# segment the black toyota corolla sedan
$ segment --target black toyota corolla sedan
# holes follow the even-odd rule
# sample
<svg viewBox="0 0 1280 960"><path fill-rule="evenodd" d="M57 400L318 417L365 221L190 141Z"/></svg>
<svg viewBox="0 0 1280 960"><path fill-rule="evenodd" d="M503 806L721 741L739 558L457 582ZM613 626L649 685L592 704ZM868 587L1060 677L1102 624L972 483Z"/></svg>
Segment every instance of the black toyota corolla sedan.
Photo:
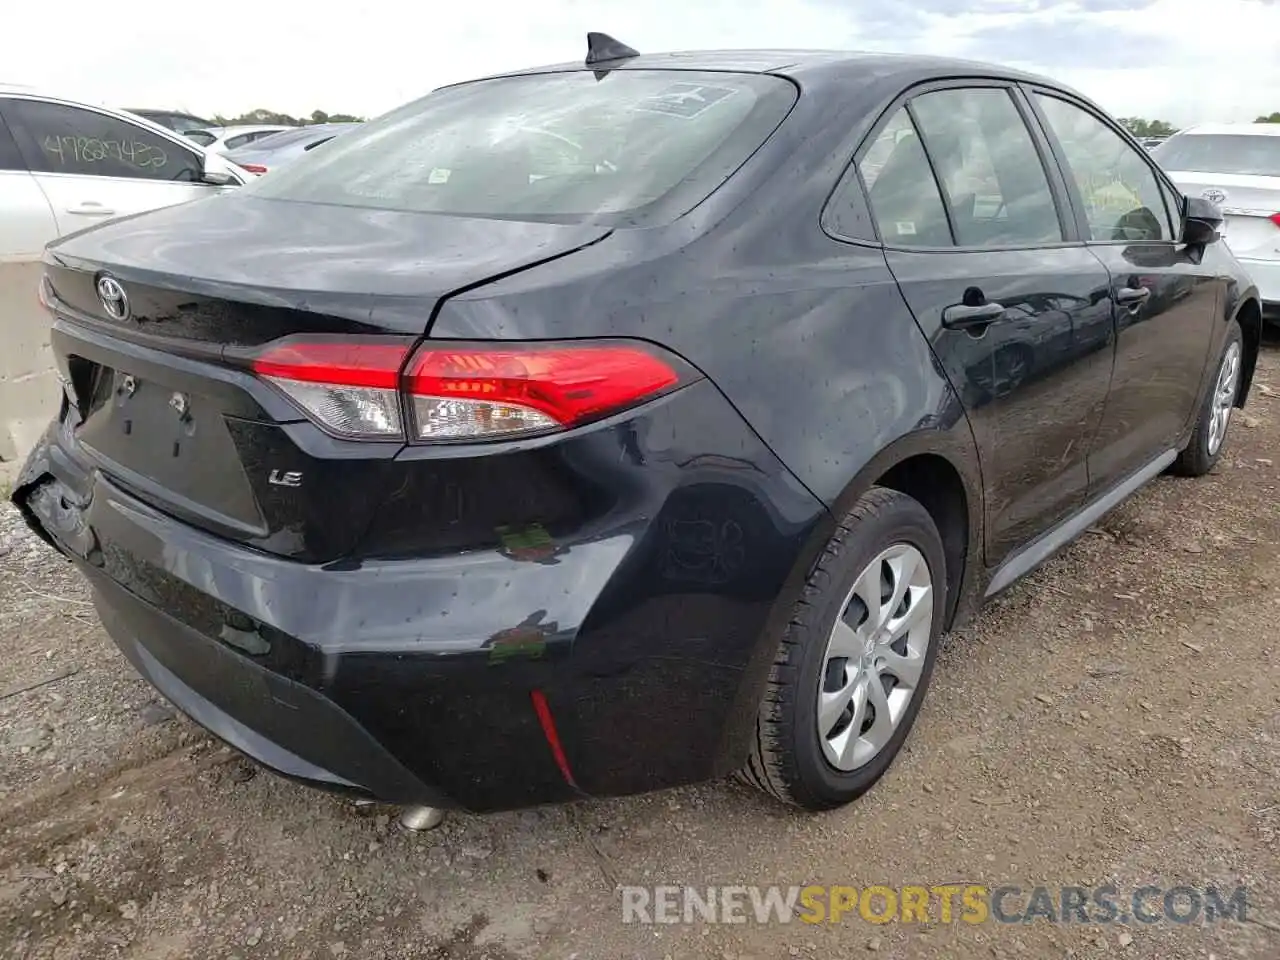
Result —
<svg viewBox="0 0 1280 960"><path fill-rule="evenodd" d="M104 625L137 670L189 716L235 747L291 778L392 802L488 810L650 790L738 772L771 794L812 810L848 803L877 780L904 744L930 680L940 636L1158 474L1203 475L1220 455L1232 412L1248 395L1261 332L1258 294L1219 238L1217 208L1182 196L1134 139L1089 100L1047 80L981 64L909 56L763 51L644 55L595 35L588 60L451 86L367 124L286 168L229 193L99 226L51 246L41 287L66 394L12 494L31 525L87 575Z"/></svg>

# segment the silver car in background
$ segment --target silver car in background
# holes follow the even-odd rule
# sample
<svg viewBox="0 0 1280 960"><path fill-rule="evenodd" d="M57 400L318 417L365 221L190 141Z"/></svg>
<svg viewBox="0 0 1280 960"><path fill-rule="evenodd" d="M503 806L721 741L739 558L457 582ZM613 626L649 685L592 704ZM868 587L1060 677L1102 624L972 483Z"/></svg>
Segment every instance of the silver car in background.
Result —
<svg viewBox="0 0 1280 960"><path fill-rule="evenodd" d="M1230 248L1257 284L1263 301L1264 316L1273 322L1280 322L1280 124L1207 124L1180 131L1151 152L1185 195L1204 197L1218 204L1226 217L1221 231Z"/></svg>
<svg viewBox="0 0 1280 960"><path fill-rule="evenodd" d="M225 155L232 161L251 173L261 175L305 154L336 136L359 126L356 122L313 124L276 133L230 151Z"/></svg>

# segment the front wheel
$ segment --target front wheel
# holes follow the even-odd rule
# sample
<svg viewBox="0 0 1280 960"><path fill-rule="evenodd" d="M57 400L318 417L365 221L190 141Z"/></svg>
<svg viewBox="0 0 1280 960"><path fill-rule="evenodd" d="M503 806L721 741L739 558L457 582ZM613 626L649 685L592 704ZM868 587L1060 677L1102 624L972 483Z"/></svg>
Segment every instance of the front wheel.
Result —
<svg viewBox="0 0 1280 960"><path fill-rule="evenodd" d="M903 745L918 712L932 674L947 601L945 560L940 535L929 513L911 496L884 488L873 488L846 514L807 583L781 639L757 722L757 736L741 778L779 799L811 810L832 809L858 798L884 774Z"/></svg>
<svg viewBox="0 0 1280 960"><path fill-rule="evenodd" d="M1214 380L1203 402L1190 440L1173 465L1172 472L1184 476L1198 477L1208 473L1219 459L1226 437L1239 388L1243 362L1243 338L1239 323L1232 319Z"/></svg>

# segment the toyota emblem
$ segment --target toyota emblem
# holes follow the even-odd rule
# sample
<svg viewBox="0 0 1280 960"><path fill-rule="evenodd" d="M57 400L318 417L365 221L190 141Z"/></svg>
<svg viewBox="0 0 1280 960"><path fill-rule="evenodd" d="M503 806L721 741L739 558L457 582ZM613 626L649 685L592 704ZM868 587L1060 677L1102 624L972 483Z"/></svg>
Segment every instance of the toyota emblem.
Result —
<svg viewBox="0 0 1280 960"><path fill-rule="evenodd" d="M121 283L112 276L103 276L98 279L96 286L97 292L104 309L109 316L116 320L121 321L127 320L130 315L130 308L127 295Z"/></svg>
<svg viewBox="0 0 1280 960"><path fill-rule="evenodd" d="M1210 188L1202 192L1203 198L1215 204L1222 204L1227 198L1226 193L1220 189L1216 188Z"/></svg>

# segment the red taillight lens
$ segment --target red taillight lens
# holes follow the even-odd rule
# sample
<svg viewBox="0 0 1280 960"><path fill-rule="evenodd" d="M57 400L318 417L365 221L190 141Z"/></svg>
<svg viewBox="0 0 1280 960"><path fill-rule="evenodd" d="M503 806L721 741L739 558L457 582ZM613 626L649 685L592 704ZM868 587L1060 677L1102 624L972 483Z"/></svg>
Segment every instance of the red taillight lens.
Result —
<svg viewBox="0 0 1280 960"><path fill-rule="evenodd" d="M264 174L268 172L268 167L259 164L249 163L243 163L245 164L240 164L241 168L248 172L258 175Z"/></svg>
<svg viewBox="0 0 1280 960"><path fill-rule="evenodd" d="M413 357L405 374L405 386L411 398L417 440L485 439L567 428L626 408L656 396L678 385L681 378L675 369L654 352L638 345L612 342L588 345L578 344L452 347L439 343L425 343Z"/></svg>
<svg viewBox="0 0 1280 960"><path fill-rule="evenodd" d="M668 362L657 350L637 344L619 342L456 346L428 342L409 358L412 339L394 337L303 337L284 339L269 345L250 362L254 372L283 391L323 428L336 435L354 439L400 439L407 435L418 441L456 441L496 439L568 428L609 415L653 398L679 385L684 380L676 361ZM413 421L407 429L402 418L401 395Z"/></svg>
<svg viewBox="0 0 1280 960"><path fill-rule="evenodd" d="M404 435L398 389L400 372L413 341L399 338L316 338L279 341L271 345L252 361L253 371L277 386L324 428L337 435L355 439L400 439Z"/></svg>
<svg viewBox="0 0 1280 960"><path fill-rule="evenodd" d="M1277 212L1269 218L1277 227L1280 227L1280 212Z"/></svg>

